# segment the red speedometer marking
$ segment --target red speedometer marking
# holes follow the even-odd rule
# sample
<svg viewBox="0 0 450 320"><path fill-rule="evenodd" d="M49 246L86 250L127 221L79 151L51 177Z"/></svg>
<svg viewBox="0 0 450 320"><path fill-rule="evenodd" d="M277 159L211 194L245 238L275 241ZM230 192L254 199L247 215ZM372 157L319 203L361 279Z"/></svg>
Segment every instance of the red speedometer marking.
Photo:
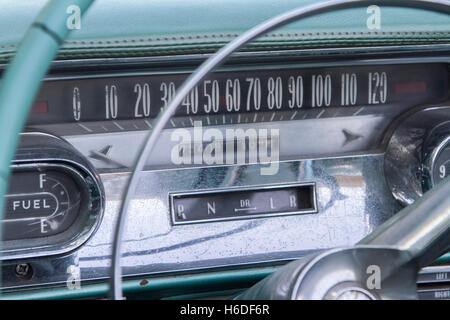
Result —
<svg viewBox="0 0 450 320"><path fill-rule="evenodd" d="M32 107L31 112L33 114L49 113L48 112L48 105L47 101L35 101L35 102Z"/></svg>
<svg viewBox="0 0 450 320"><path fill-rule="evenodd" d="M414 82L404 82L396 83L395 86L395 93L398 94L419 93L425 93L427 90L427 86L426 82L422 81L418 81Z"/></svg>

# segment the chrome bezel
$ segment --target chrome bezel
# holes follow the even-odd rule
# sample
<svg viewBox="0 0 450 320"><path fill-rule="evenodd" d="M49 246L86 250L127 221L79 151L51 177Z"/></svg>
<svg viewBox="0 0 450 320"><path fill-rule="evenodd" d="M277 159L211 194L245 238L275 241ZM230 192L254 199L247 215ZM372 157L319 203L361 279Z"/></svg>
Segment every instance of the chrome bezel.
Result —
<svg viewBox="0 0 450 320"><path fill-rule="evenodd" d="M241 187L236 187L200 190L194 191L170 192L169 197L171 220L173 226L180 225L202 223L225 221L237 220L254 219L293 215L310 214L318 213L316 190L316 184L313 182L306 182L304 183L278 184L274 185L260 185ZM301 187L303 186L311 186L313 190L312 195L312 199L313 209L297 210L298 211L263 214L249 215L244 216L228 217L186 221L184 222L176 221L174 209L174 198L178 196L193 196L199 194L214 194L234 192L249 191L271 190L295 187Z"/></svg>
<svg viewBox="0 0 450 320"><path fill-rule="evenodd" d="M441 141L433 150L425 160L424 162L425 164L424 169L425 177L428 181L427 186L429 186L429 188L433 187L437 184L434 180L433 173L435 168L435 164L436 160L439 155L446 147L450 145L450 135L449 135Z"/></svg>
<svg viewBox="0 0 450 320"><path fill-rule="evenodd" d="M430 172L427 160L435 147L446 134L442 135L442 131L438 130L445 124L450 124L450 122L441 119L446 115L450 109L449 101L445 101L444 103L437 105L420 106L409 111L402 115L395 121L390 126L382 144L386 146L384 170L385 178L394 198L404 206L412 204L431 188L429 173Z"/></svg>
<svg viewBox="0 0 450 320"><path fill-rule="evenodd" d="M84 221L82 224L77 226L78 219L66 230L58 234L47 237L51 239L57 239L61 237L65 234L69 234L70 238L66 239L50 244L33 245L39 240L46 237L18 240L3 241L0 248L0 260L24 259L26 258L41 257L66 253L71 251L79 247L89 239L97 229L103 216L105 201L102 183L99 177L85 160L63 140L48 134L40 133L24 133L21 138L34 137L42 138L52 143L52 151L46 152L41 149L35 153L30 153L28 157L22 157L19 155L11 166L11 170L29 170L37 167L54 168L58 170L69 172L82 190L82 191L88 195L89 202L82 206L88 210L80 215ZM63 155L58 153L58 147L67 152ZM70 236L70 231L76 227L80 228ZM8 248L8 243L13 244L15 248ZM67 156L72 153L72 157ZM18 151L20 155L20 147Z"/></svg>
<svg viewBox="0 0 450 320"><path fill-rule="evenodd" d="M213 247L219 243L229 243L233 236L222 232L252 221L230 221L221 223L189 225L172 227L195 235L202 241L187 248L169 243L171 254L159 255L158 241L162 238L166 240L167 234L149 235L148 227L139 225L142 220L129 220L129 227L146 231L138 242L128 238L124 244L141 244L124 254L127 264L124 270L125 277L149 275L156 277L184 273L197 272L264 265L274 265L295 259L320 248L311 248L298 241L282 242L275 248L257 250L249 241L246 255L236 256L236 252L229 253ZM107 209L99 228L85 245L65 255L28 260L39 272L31 282L18 281L13 273L7 274L16 261L5 262L3 287L12 290L53 286L65 286L67 278L66 268L81 261L80 267L82 284L98 281L105 281L109 278L110 248L110 226L117 220L116 206L128 176L127 170L106 171L102 176L102 181L108 194ZM355 173L367 176L372 192L359 202L364 205L367 231L382 223L386 216L399 209L399 204L394 200L383 175L384 152L388 147L389 140L399 122L385 134L385 139L374 149L342 155L327 154L319 157L306 156L279 163L282 171L290 174L286 177L280 175L253 182L258 185L292 182L298 177L298 181L321 181L333 176L336 164L357 169ZM448 53L450 45L419 45L415 46L390 46L299 50L272 52L253 52L237 53L223 69L232 70L234 62L242 62L239 66L270 62L277 65L326 66L410 63L424 63L441 62L449 65ZM116 74L130 75L129 70L143 72L181 70L188 72L205 59L207 55L188 55L159 57L91 59L56 61L52 66L56 72L49 75L46 80L77 78L90 74L110 76ZM233 168L252 173L258 165L247 165L189 168L157 169L145 172L140 195L161 205L157 207L148 205L148 211L141 210L137 217L141 218L151 216L153 225L170 225L170 212L167 207L168 192L185 189L176 182L169 184L167 178L191 179L205 173L215 175L224 170L230 172ZM317 217L326 226L327 219L333 219L338 212L335 206L328 207L319 193L328 186L319 182L316 189L320 198L318 204L320 212ZM281 222L285 222L285 227L293 226L299 219L309 218L308 214L275 218L257 219L256 223L264 223L267 219L267 225L280 230ZM220 185L203 182L190 190L206 189L224 186L247 187L247 183L227 177ZM291 168L307 164L316 164L320 170L308 175ZM262 229L248 229L251 236L268 238ZM348 202L349 213L356 212L357 206L348 199L336 199L344 204ZM342 245L342 242L326 239L320 245ZM192 254L201 253L212 249L215 256L204 257ZM353 184L345 181L336 186L338 191ZM40 266L41 261L55 268L52 272ZM354 230L338 229L339 232L354 236ZM337 219L347 226L356 220L343 220L338 215ZM189 173L188 177L176 174L182 171ZM145 187L152 187L148 192L142 192ZM296 251L288 252L286 248L292 251L294 242ZM177 259L165 261L168 256ZM276 249L286 250L274 253ZM179 242L186 239L177 238ZM190 259L185 256L188 251Z"/></svg>

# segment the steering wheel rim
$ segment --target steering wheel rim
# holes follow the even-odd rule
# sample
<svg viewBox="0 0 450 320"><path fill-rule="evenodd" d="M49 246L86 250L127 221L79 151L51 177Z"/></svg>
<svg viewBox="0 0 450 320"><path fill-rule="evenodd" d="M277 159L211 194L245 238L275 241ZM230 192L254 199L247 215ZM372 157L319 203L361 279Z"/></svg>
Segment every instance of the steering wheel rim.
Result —
<svg viewBox="0 0 450 320"><path fill-rule="evenodd" d="M295 21L318 14L350 7L362 7L368 5L373 5L418 8L433 11L450 13L450 5L447 1L435 0L391 0L387 1L377 0L334 0L323 3L315 4L292 10L265 21L244 33L223 47L199 66L196 71L189 76L178 90L170 102L158 115L152 130L147 135L135 161L131 175L127 183L115 229L111 267L110 286L109 297L116 299L123 299L121 283L122 276L120 262L122 241L129 204L135 191L141 173L153 149L160 134L165 126L189 92L216 67L225 61L229 56L252 40L269 31Z"/></svg>
<svg viewBox="0 0 450 320"><path fill-rule="evenodd" d="M38 91L41 82L45 75L61 44L71 31L66 25L67 13L67 8L74 5L79 7L81 14L85 13L94 0L52 0L43 8L36 19L27 31L18 48L16 53L4 72L0 88L0 144L2 152L0 152L0 220L3 220L4 198L7 190L10 171L10 164L15 154L20 134L24 126L32 104ZM0 287L1 285L1 260L0 262ZM2 231L0 227L0 239L2 239ZM10 106L15 106L12 113ZM26 87L26 91L21 89Z"/></svg>

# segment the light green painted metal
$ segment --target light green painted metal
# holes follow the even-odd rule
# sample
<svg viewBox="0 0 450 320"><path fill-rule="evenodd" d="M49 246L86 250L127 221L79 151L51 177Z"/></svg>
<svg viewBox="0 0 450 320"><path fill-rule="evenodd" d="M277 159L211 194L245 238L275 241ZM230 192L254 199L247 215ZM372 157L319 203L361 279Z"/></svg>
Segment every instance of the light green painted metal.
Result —
<svg viewBox="0 0 450 320"><path fill-rule="evenodd" d="M435 264L450 264L450 252L442 256L435 261Z"/></svg>
<svg viewBox="0 0 450 320"><path fill-rule="evenodd" d="M189 294L174 296L163 298L160 300L186 300L203 299L210 298L214 297L218 299L223 297L225 299L231 299L236 296L237 296L242 293L246 289L236 289L232 290L214 291L210 292L200 293Z"/></svg>
<svg viewBox="0 0 450 320"><path fill-rule="evenodd" d="M142 278L130 280L124 280L123 286L125 295L140 295L140 298L146 297L156 299L164 298L169 299L182 299L205 297L205 293L218 292L231 293L235 291L234 289L223 291L224 285L235 286L235 289L242 289L244 285L250 286L268 276L277 270L281 266L272 266L270 267L265 267L234 270L215 272L208 272L196 274L173 276ZM42 300L65 299L76 299L105 298L108 291L108 283L101 283L81 285L80 289L69 289L65 287L58 287L47 289L26 290L12 293L7 293L0 297L0 299L7 300ZM449 253L436 260L436 264L450 263L450 253Z"/></svg>
<svg viewBox="0 0 450 320"><path fill-rule="evenodd" d="M153 278L130 280L124 280L123 287L125 295L130 293L139 294L143 297L152 298L160 298L164 296L177 296L186 293L196 293L191 291L193 287L198 292L209 292L222 290L225 284L229 286L233 285L237 288L244 288L253 284L274 272L279 267L261 267L257 268L202 273L187 275L169 276ZM33 290L4 294L1 299L39 300L58 299L73 299L102 298L106 297L108 290L108 283L98 283L100 284L81 285L80 289L69 289L65 287L61 287L49 289Z"/></svg>
<svg viewBox="0 0 450 320"><path fill-rule="evenodd" d="M0 220L3 216L4 198L8 183L9 167L15 153L20 133L22 130L30 108L40 86L41 81L46 73L50 64L57 52L60 44L70 31L66 26L67 15L66 11L68 6L77 5L83 13L94 0L53 0L41 11L34 24L30 27L20 45L12 61L8 66L2 80L0 87L0 202Z"/></svg>

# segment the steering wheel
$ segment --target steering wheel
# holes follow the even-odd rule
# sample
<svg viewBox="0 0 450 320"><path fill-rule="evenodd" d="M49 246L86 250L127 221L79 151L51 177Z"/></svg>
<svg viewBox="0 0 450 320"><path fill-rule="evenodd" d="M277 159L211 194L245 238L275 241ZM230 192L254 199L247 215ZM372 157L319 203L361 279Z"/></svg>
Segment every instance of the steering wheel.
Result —
<svg viewBox="0 0 450 320"><path fill-rule="evenodd" d="M450 248L450 179L449 177L415 203L398 213L353 247L341 249L333 249L301 259L287 265L240 296L244 299L254 298L261 299L271 298L280 299L339 299L352 298L369 299L416 298L415 282L418 270L431 262ZM15 56L5 72L0 89L0 145L2 149L0 156L0 208L4 207L4 197L8 184L9 166L14 156L19 135L23 128L31 105L47 70L59 47L70 31L66 26L66 8L75 5L84 13L93 1L89 0L52 0L46 6L26 33ZM293 10L266 21L241 35L209 58L186 80L172 100L158 116L152 131L148 133L135 164L125 192L116 226L112 257L111 296L117 299L122 299L120 258L121 254L121 242L129 203L134 193L141 172L162 130L183 100L197 84L234 52L253 39L273 29L299 19L334 10L372 5L418 8L450 14L450 4L444 0L334 0Z"/></svg>

